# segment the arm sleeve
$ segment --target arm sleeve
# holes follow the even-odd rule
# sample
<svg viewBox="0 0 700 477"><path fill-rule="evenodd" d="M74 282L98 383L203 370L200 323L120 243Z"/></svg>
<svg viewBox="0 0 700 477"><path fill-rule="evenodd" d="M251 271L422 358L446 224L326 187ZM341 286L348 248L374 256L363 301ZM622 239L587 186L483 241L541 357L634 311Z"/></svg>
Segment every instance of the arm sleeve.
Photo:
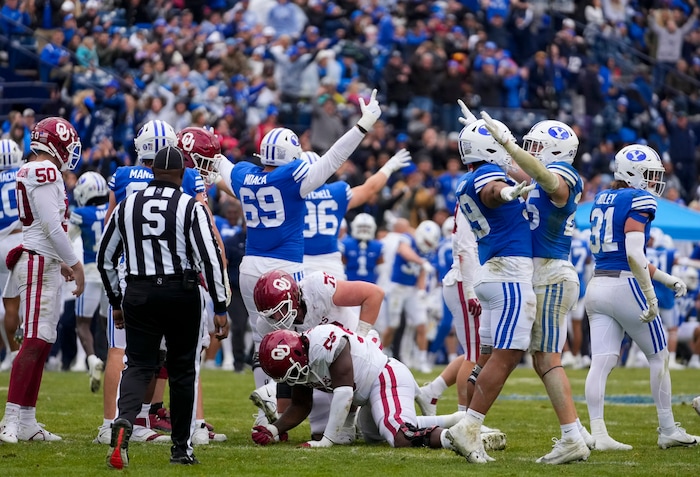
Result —
<svg viewBox="0 0 700 477"><path fill-rule="evenodd" d="M222 159L219 165L219 171L221 179L227 188L235 195L232 185L232 181L231 176L234 166L230 161Z"/></svg>
<svg viewBox="0 0 700 477"><path fill-rule="evenodd" d="M363 140L364 136L356 127L353 127L332 145L333 146L322 156L320 160L310 165L308 173L302 181L300 188L300 195L304 197L322 185L347 159Z"/></svg>
<svg viewBox="0 0 700 477"><path fill-rule="evenodd" d="M649 264L644 252L645 236L643 232L628 232L625 236L625 243L627 258L630 268L642 291L647 300L656 296L655 295L648 266Z"/></svg>
<svg viewBox="0 0 700 477"><path fill-rule="evenodd" d="M61 203L65 197L58 197L57 193L60 189L56 183L51 183L46 185L37 187L33 190L32 198L34 203L37 217L47 238L51 243L54 249L61 259L72 268L79 260L74 251L68 235L63 227L63 220L57 207L47 207L46 204L54 204Z"/></svg>
<svg viewBox="0 0 700 477"><path fill-rule="evenodd" d="M219 248L212 231L212 227L208 216L201 203L196 202L192 210L192 226L190 230L190 238L195 261L205 277L208 289L214 304L214 310L217 314L226 313L226 293L223 262Z"/></svg>
<svg viewBox="0 0 700 477"><path fill-rule="evenodd" d="M480 265L479 263L476 239L466 218L459 210L457 214L457 224L456 233L453 239L453 253L459 257L459 264L463 286L468 293L468 298L474 298L474 280L475 272Z"/></svg>
<svg viewBox="0 0 700 477"><path fill-rule="evenodd" d="M338 441L338 435L342 429L351 407L354 393L352 386L340 386L333 389L333 397L330 406L328 421L324 432L324 436L334 443Z"/></svg>
<svg viewBox="0 0 700 477"><path fill-rule="evenodd" d="M557 176L546 168L539 160L524 150L513 141L509 141L505 146L506 150L521 168L531 177L536 180L539 185L549 194L551 194L556 191L559 185L559 181Z"/></svg>
<svg viewBox="0 0 700 477"><path fill-rule="evenodd" d="M110 304L116 309L120 309L122 297L117 268L123 247L121 236L117 228L117 225L122 207L117 207L109 218L100 241L97 257L97 266Z"/></svg>

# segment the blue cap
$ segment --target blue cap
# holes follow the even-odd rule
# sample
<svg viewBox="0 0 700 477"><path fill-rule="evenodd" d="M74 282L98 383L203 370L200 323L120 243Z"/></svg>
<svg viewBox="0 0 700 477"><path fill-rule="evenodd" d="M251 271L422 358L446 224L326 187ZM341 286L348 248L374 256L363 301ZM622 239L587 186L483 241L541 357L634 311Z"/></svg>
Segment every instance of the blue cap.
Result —
<svg viewBox="0 0 700 477"><path fill-rule="evenodd" d="M174 43L174 40L171 38L165 38L162 44L163 48L164 47L175 44Z"/></svg>
<svg viewBox="0 0 700 477"><path fill-rule="evenodd" d="M73 13L69 14L64 17L64 21L67 21L75 18L73 14L71 14Z"/></svg>
<svg viewBox="0 0 700 477"><path fill-rule="evenodd" d="M266 112L267 116L276 115L280 114L279 113L279 111L276 105L275 104L271 104L267 106Z"/></svg>
<svg viewBox="0 0 700 477"><path fill-rule="evenodd" d="M233 83L240 82L238 81L244 82L246 81L246 77L245 76L241 74L236 74L238 75L234 75L231 79L231 82Z"/></svg>
<svg viewBox="0 0 700 477"><path fill-rule="evenodd" d="M93 33L101 33L105 31L103 27L101 25L97 25L93 27Z"/></svg>
<svg viewBox="0 0 700 477"><path fill-rule="evenodd" d="M459 26L454 26L452 30L452 33L459 34L463 34L465 33L463 28Z"/></svg>
<svg viewBox="0 0 700 477"><path fill-rule="evenodd" d="M308 29L309 33L312 34L319 34L319 29L315 26L310 26Z"/></svg>
<svg viewBox="0 0 700 477"><path fill-rule="evenodd" d="M231 106L226 106L223 112L223 116L225 116L230 115L235 116L235 111L233 107Z"/></svg>
<svg viewBox="0 0 700 477"><path fill-rule="evenodd" d="M299 52L298 48L294 45L293 45L289 47L286 52L289 57L294 56L299 54Z"/></svg>
<svg viewBox="0 0 700 477"><path fill-rule="evenodd" d="M409 138L407 134L405 133L399 133L396 137L397 142L408 142Z"/></svg>
<svg viewBox="0 0 700 477"><path fill-rule="evenodd" d="M120 84L118 80L114 79L112 79L103 87L106 88L110 88L108 87L120 89Z"/></svg>
<svg viewBox="0 0 700 477"><path fill-rule="evenodd" d="M492 41L487 41L485 44L485 48L488 49L495 49L497 48L496 44Z"/></svg>
<svg viewBox="0 0 700 477"><path fill-rule="evenodd" d="M494 68L497 64L497 61L493 58L485 58L483 61L483 65L485 66L487 65L494 66Z"/></svg>
<svg viewBox="0 0 700 477"><path fill-rule="evenodd" d="M354 22L357 18L363 15L363 12L359 10L356 10L352 12L350 16L350 20Z"/></svg>
<svg viewBox="0 0 700 477"><path fill-rule="evenodd" d="M412 162L411 162L400 170L406 176L418 171L418 168L416 164Z"/></svg>
<svg viewBox="0 0 700 477"><path fill-rule="evenodd" d="M167 25L167 21L163 18L159 18L157 19L156 19L153 25L155 26L153 27L165 26Z"/></svg>

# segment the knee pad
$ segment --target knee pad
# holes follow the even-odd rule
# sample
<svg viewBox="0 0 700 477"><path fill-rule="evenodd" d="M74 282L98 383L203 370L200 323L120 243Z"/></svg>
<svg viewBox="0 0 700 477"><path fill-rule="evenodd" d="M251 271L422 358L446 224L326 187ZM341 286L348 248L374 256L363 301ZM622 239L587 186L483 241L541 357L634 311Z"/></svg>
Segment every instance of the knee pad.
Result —
<svg viewBox="0 0 700 477"><path fill-rule="evenodd" d="M482 369L480 365L476 364L473 369L467 381L473 384L475 384L476 380Z"/></svg>
<svg viewBox="0 0 700 477"><path fill-rule="evenodd" d="M480 347L480 354L488 355L492 354L493 348L493 346L491 345L485 345L481 344Z"/></svg>
<svg viewBox="0 0 700 477"><path fill-rule="evenodd" d="M410 443L412 447L430 447L430 435L438 426L433 426L425 428L419 428L409 423L404 423L399 429Z"/></svg>
<svg viewBox="0 0 700 477"><path fill-rule="evenodd" d="M292 389L290 385L286 383L277 383L277 399L285 399L283 398L291 399L292 395Z"/></svg>

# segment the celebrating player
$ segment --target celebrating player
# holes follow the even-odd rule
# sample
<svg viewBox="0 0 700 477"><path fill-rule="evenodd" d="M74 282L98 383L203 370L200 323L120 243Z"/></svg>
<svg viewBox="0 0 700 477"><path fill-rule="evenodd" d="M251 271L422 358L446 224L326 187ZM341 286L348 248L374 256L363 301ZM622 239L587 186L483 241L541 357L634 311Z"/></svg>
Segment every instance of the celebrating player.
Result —
<svg viewBox="0 0 700 477"><path fill-rule="evenodd" d="M659 306L652 282L652 278L674 290L677 297L685 295L688 289L681 279L666 273L649 263L643 251L657 208L656 196L660 196L665 186L663 180L664 168L656 151L647 146L634 144L622 148L615 156L615 171L612 187L597 194L590 214L591 226L591 249L596 261L594 276L589 284L586 296L586 309L590 321L592 360L585 387L586 398L596 450L631 450L632 446L618 442L609 436L603 417L606 379L618 361L620 346L625 332L639 345L649 361L651 389L659 421L657 445L661 448L696 445L699 438L687 434L675 421L672 410L672 396L666 337L659 313Z"/></svg>

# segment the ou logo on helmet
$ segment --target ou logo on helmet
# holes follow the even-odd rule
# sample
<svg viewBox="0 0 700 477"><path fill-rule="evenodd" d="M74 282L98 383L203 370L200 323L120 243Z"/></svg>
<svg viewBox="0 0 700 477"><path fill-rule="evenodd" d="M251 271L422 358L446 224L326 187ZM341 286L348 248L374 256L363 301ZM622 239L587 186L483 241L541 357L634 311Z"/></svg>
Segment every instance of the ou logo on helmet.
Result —
<svg viewBox="0 0 700 477"><path fill-rule="evenodd" d="M272 284L275 289L282 291L287 291L291 289L291 284L289 280L285 277L280 277L273 280Z"/></svg>
<svg viewBox="0 0 700 477"><path fill-rule="evenodd" d="M639 162L644 161L647 157L646 153L644 151L636 149L635 149L628 151L625 156L629 161L635 162Z"/></svg>
<svg viewBox="0 0 700 477"><path fill-rule="evenodd" d="M291 354L290 346L286 344L281 343L271 350L271 356L273 360L278 361L282 361Z"/></svg>
<svg viewBox="0 0 700 477"><path fill-rule="evenodd" d="M570 133L565 129L559 126L554 126L549 128L548 133L550 136L556 139L564 140L569 138L570 137Z"/></svg>
<svg viewBox="0 0 700 477"><path fill-rule="evenodd" d="M183 135L181 139L182 147L185 151L190 152L193 150L195 143L194 133L188 132L187 133Z"/></svg>
<svg viewBox="0 0 700 477"><path fill-rule="evenodd" d="M55 127L56 133L59 137L61 141L65 141L64 142L69 140L71 135L71 132L65 124L61 122L57 122Z"/></svg>

